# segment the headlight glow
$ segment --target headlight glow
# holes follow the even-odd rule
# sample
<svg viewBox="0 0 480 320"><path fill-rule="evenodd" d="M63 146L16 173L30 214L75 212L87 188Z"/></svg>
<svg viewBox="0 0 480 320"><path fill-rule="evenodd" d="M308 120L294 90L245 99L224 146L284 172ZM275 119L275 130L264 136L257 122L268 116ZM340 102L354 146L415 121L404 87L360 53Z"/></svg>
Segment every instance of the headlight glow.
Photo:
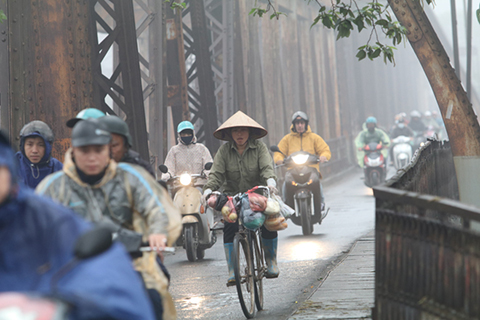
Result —
<svg viewBox="0 0 480 320"><path fill-rule="evenodd" d="M180 183L185 186L190 184L192 180L191 175L187 173L185 173L180 175Z"/></svg>
<svg viewBox="0 0 480 320"><path fill-rule="evenodd" d="M293 155L292 159L295 164L300 165L305 164L307 162L309 155L307 154L299 154L294 156Z"/></svg>

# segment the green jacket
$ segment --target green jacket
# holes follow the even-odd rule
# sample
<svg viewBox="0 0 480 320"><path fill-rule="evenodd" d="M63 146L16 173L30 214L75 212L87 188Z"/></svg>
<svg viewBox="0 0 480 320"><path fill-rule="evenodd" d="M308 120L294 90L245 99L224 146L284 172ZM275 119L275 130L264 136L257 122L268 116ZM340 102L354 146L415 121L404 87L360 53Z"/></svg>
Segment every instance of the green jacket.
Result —
<svg viewBox="0 0 480 320"><path fill-rule="evenodd" d="M249 140L246 148L240 157L234 142L228 142L220 147L214 159L213 165L206 184L203 190L210 189L214 191L219 190L223 185L224 189L223 192L227 194L232 195L242 192L245 192L257 185L266 185L267 179L272 178L276 179L273 167L272 159L266 146L263 142L256 140Z"/></svg>

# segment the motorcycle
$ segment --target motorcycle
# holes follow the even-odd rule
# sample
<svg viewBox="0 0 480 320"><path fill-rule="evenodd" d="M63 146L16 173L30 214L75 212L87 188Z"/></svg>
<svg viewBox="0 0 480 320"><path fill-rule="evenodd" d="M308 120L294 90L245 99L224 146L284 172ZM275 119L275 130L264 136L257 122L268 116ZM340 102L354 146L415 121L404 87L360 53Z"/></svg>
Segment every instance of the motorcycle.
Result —
<svg viewBox="0 0 480 320"><path fill-rule="evenodd" d="M302 226L302 231L304 235L308 235L312 234L315 223L321 224L324 218L328 215L329 209L325 210L320 209L320 199L317 200L316 197L320 198L320 173L313 167L309 167L320 162L319 157L304 151L299 151L285 157L283 165L279 165L276 167L285 166L288 170L285 175L285 178L283 194L286 199L288 194L293 193L293 198L295 213L291 218L294 224ZM282 153L277 146L271 146L270 149L273 152L278 152ZM288 204L287 199L283 200Z"/></svg>
<svg viewBox="0 0 480 320"><path fill-rule="evenodd" d="M368 187L372 187L380 184L385 181L386 177L386 166L385 159L381 152L382 149L384 148L382 144L374 142L371 142L364 146L362 150L365 152L364 159L364 174L365 178L364 182Z"/></svg>
<svg viewBox="0 0 480 320"><path fill-rule="evenodd" d="M401 135L397 137L392 140L392 153L393 161L394 165L397 170L406 167L412 158L413 152L412 148L413 138Z"/></svg>
<svg viewBox="0 0 480 320"><path fill-rule="evenodd" d="M184 173L178 176L171 177L167 182L170 191L173 195L173 201L180 211L182 215L182 220L183 228L182 235L176 243L186 249L187 259L192 262L203 259L205 255L205 250L212 247L216 242L217 238L215 232L212 228L214 220L214 212L209 208L205 208L201 205L202 193L199 188L203 187L203 182L207 177L204 171L211 169L212 163L208 162L200 174L194 174ZM160 165L159 168L162 173L168 173L168 168L164 165Z"/></svg>
<svg viewBox="0 0 480 320"><path fill-rule="evenodd" d="M33 292L6 292L0 294L0 319L37 320L62 320L70 319L71 310L73 306L59 297L51 295L44 295ZM55 290L57 282L64 276L80 262L103 253L111 247L113 238L110 227L101 226L93 229L83 235L78 239L74 248L74 257L71 261L55 274L52 280L52 286ZM128 251L132 256L137 255L154 250L146 243L141 243L138 247L132 248ZM167 247L163 249L163 253L175 253L175 248Z"/></svg>

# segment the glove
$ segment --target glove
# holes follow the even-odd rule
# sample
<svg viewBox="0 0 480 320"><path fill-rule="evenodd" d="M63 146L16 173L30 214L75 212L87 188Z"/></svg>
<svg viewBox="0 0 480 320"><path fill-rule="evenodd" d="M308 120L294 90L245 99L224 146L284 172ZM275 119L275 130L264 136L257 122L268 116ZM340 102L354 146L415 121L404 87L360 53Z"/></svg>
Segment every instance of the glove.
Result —
<svg viewBox="0 0 480 320"><path fill-rule="evenodd" d="M271 178L267 179L267 185L271 193L278 194L278 191L276 187L276 183L275 179Z"/></svg>
<svg viewBox="0 0 480 320"><path fill-rule="evenodd" d="M207 202L208 198L212 192L212 190L210 189L206 189L203 194L203 195L201 199L201 205L203 205L206 209L207 205Z"/></svg>

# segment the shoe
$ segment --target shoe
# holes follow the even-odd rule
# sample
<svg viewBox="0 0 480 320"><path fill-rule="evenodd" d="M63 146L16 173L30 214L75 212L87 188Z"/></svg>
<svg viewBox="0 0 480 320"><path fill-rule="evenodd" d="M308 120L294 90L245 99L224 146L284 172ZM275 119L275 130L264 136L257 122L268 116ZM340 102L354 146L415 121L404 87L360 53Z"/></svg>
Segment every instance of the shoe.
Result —
<svg viewBox="0 0 480 320"><path fill-rule="evenodd" d="M266 278L277 278L279 275L279 270L277 264L277 254L278 236L277 238L271 239L266 239L262 238L262 244L264 252L267 268L266 275L265 273Z"/></svg>
<svg viewBox="0 0 480 320"><path fill-rule="evenodd" d="M325 203L321 203L321 212L323 213L325 210Z"/></svg>
<svg viewBox="0 0 480 320"><path fill-rule="evenodd" d="M225 243L224 246L225 253L229 272L229 277L227 281L227 286L231 286L235 285L234 267L233 262L233 243Z"/></svg>

